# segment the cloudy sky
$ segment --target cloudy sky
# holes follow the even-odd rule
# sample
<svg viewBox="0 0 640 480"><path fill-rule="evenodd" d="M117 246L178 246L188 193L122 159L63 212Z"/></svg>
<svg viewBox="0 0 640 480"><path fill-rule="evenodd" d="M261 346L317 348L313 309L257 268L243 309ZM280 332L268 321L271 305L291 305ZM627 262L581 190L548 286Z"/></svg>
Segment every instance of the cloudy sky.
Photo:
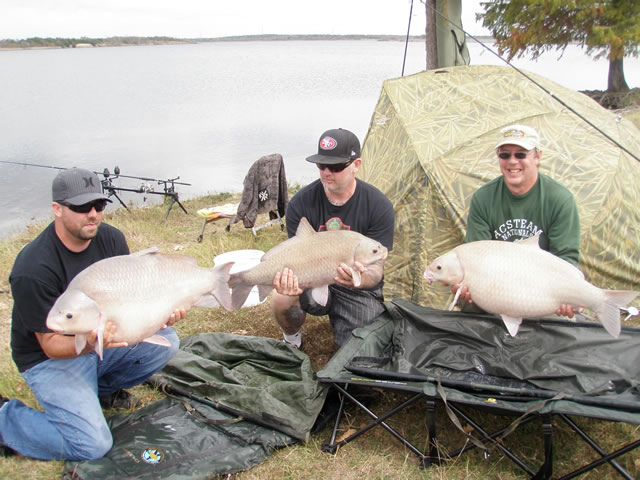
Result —
<svg viewBox="0 0 640 480"><path fill-rule="evenodd" d="M0 11L0 38L18 39L32 37L79 37L140 36L169 36L181 38L216 37L234 35L261 34L386 34L406 35L411 0L326 0L320 1L298 0L2 0ZM484 33L482 27L475 24L475 13L481 11L478 0L464 0L463 27L473 35ZM411 34L417 35L425 31L425 6L418 0L414 0Z"/></svg>

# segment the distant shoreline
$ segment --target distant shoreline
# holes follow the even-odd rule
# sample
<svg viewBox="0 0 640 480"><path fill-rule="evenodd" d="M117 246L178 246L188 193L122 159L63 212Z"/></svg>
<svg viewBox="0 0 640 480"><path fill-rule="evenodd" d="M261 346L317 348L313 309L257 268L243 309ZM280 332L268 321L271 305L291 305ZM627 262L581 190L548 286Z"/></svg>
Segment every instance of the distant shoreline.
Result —
<svg viewBox="0 0 640 480"><path fill-rule="evenodd" d="M48 49L55 48L87 48L125 46L140 46L207 43L212 42L288 41L331 41L350 40L406 41L406 36L400 35L363 35L359 34L341 35L319 34L264 34L260 35L246 35L204 38L145 37L126 37L120 36L104 38L46 38L36 37L18 40L6 39L0 41L0 50ZM425 35L410 36L409 41L414 42L418 41L425 42ZM476 37L483 41L491 40L491 37L480 36Z"/></svg>

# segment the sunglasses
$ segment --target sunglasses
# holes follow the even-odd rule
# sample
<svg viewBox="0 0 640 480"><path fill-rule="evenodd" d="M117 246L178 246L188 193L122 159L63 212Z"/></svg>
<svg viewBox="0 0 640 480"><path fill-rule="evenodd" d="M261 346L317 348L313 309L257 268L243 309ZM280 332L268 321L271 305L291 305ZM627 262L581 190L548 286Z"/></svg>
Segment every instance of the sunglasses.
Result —
<svg viewBox="0 0 640 480"><path fill-rule="evenodd" d="M319 170L329 169L329 171L333 173L337 173L342 171L346 168L353 163L353 159L341 164L331 164L333 165L317 163L318 164L316 164Z"/></svg>
<svg viewBox="0 0 640 480"><path fill-rule="evenodd" d="M507 152L499 152L498 155L499 158L504 160L508 160L513 155L516 159L520 159L521 160L526 158L529 152L517 152L513 153Z"/></svg>
<svg viewBox="0 0 640 480"><path fill-rule="evenodd" d="M89 213L93 208L98 212L102 212L106 208L107 202L106 200L98 200L80 205L72 205L68 203L64 202L60 202L60 204L65 206L75 213L80 213L84 214Z"/></svg>

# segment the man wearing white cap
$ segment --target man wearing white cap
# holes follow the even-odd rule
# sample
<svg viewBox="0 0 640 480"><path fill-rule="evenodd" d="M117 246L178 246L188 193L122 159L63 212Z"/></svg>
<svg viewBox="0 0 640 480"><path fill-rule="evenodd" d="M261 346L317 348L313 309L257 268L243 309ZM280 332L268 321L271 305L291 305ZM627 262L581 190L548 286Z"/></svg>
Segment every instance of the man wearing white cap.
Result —
<svg viewBox="0 0 640 480"><path fill-rule="evenodd" d="M479 188L472 197L467 223L466 242L482 240L496 240L511 241L532 237L536 232L542 231L539 242L541 248L577 266L579 261L580 231L579 215L575 199L568 189L553 179L537 171L542 156L539 134L533 127L522 125L511 125L501 129L496 147L496 151L502 175ZM556 312L561 315L573 316L572 306L564 306ZM461 296L470 301L468 293L463 290Z"/></svg>

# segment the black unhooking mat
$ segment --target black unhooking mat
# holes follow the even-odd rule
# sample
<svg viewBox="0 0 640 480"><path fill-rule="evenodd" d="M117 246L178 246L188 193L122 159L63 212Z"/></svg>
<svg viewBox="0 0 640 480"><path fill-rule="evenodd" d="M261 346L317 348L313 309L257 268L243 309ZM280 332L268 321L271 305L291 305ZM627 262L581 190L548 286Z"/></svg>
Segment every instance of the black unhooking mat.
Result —
<svg viewBox="0 0 640 480"><path fill-rule="evenodd" d="M501 398L500 405L506 409L525 412L529 407L528 403L562 394L563 399L546 405L542 410L636 423L640 423L640 328L623 327L619 338L612 338L598 322L572 322L562 319L524 320L516 337L511 337L498 316L436 310L398 299L385 303L386 311L370 326L354 330L352 337L318 374L320 381L326 383L360 380L371 385L409 382L435 396L435 385L439 383L450 389L448 396L452 399L484 405L487 396Z"/></svg>
<svg viewBox="0 0 640 480"><path fill-rule="evenodd" d="M214 476L246 470L264 461L277 448L306 440L324 403L327 389L317 381L307 355L274 339L219 333L194 335L182 341L178 352L164 370L152 377L152 382L165 391L170 397L128 414L118 414L108 418L115 444L105 457L96 461L67 462L62 479L208 479Z"/></svg>

